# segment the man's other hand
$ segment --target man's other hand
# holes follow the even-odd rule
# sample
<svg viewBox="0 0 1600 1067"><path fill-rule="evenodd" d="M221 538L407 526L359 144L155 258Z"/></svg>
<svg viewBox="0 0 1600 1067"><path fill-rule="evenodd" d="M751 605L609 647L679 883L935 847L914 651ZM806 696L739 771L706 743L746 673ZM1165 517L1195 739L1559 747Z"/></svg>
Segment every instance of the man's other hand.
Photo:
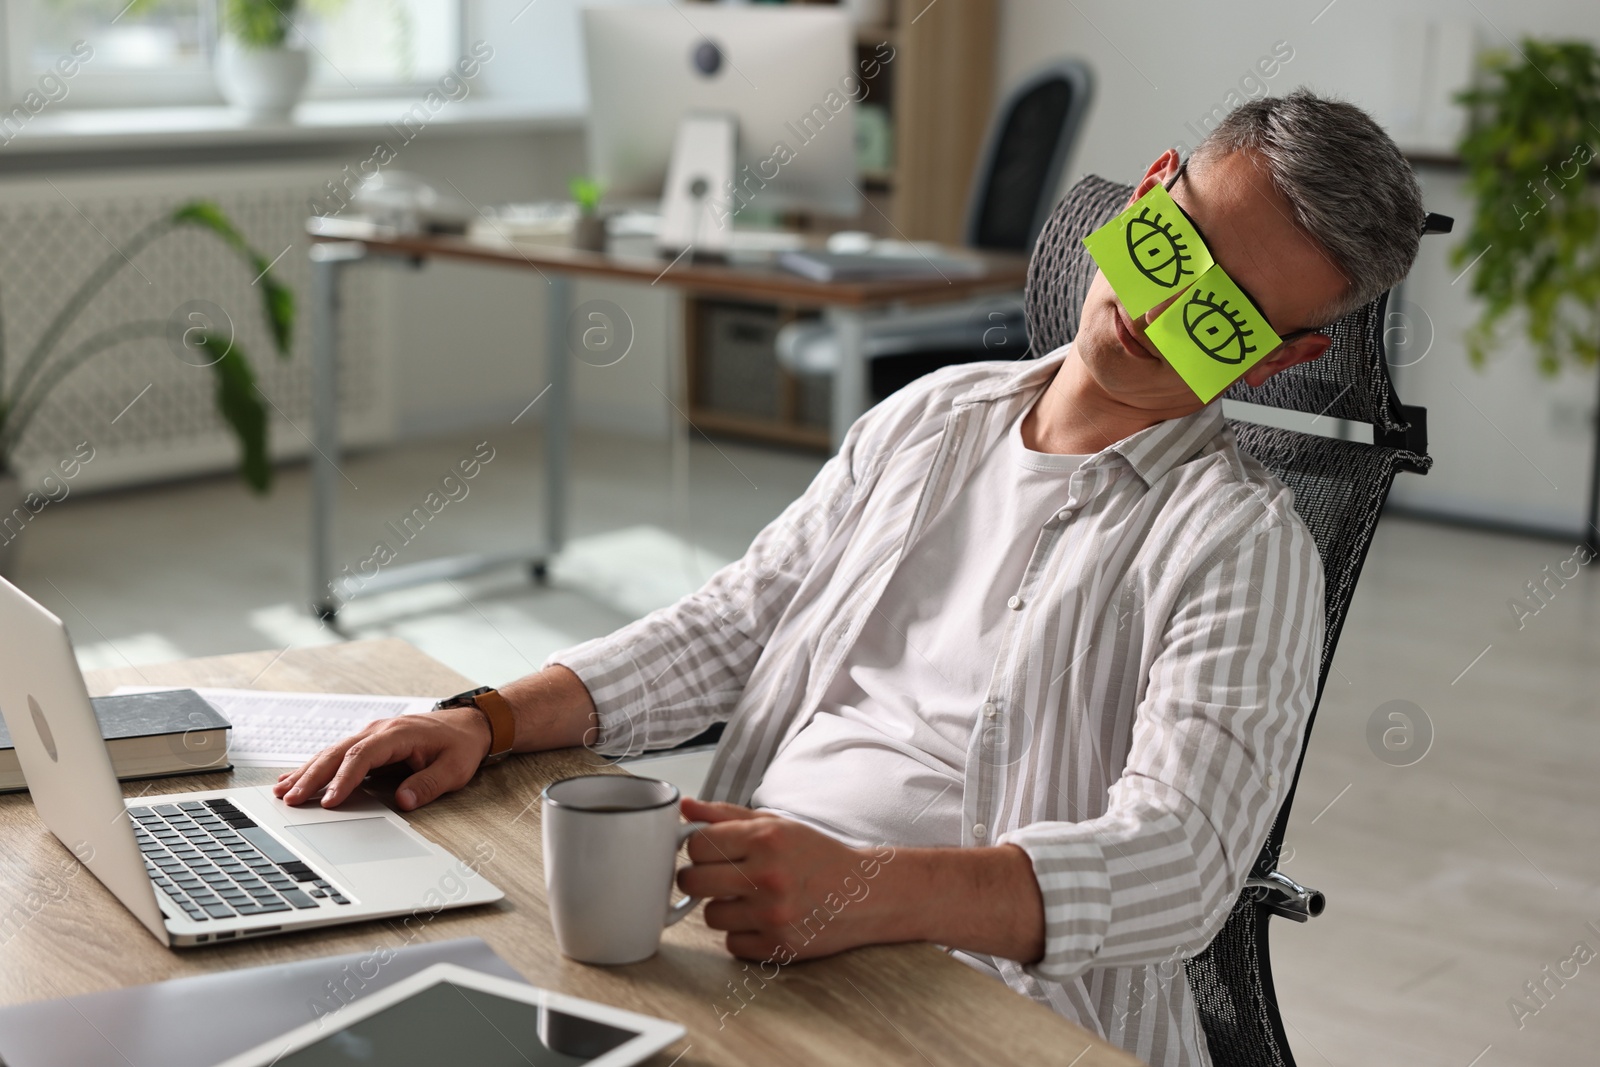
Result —
<svg viewBox="0 0 1600 1067"><path fill-rule="evenodd" d="M321 792L321 806L331 809L348 798L371 771L403 761L414 772L397 787L396 801L400 809L410 811L470 782L488 752L492 737L487 720L477 708L462 707L369 722L361 731L326 748L297 769L283 774L273 788L275 794L293 806L306 802Z"/></svg>
<svg viewBox="0 0 1600 1067"><path fill-rule="evenodd" d="M874 897L875 880L895 854L893 848L855 849L800 823L731 804L683 799L682 808L685 818L714 824L689 838L688 855L693 864L678 871L677 884L686 893L707 898L704 914L708 927L727 932L726 945L731 954L745 959L787 961L833 954L860 945L913 939L900 931L886 899Z"/></svg>

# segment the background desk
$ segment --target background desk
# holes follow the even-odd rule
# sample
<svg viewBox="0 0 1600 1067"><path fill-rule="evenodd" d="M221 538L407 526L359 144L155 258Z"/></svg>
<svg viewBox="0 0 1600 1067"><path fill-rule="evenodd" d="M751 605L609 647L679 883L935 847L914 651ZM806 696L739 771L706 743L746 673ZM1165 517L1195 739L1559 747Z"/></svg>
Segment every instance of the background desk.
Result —
<svg viewBox="0 0 1600 1067"><path fill-rule="evenodd" d="M308 224L312 244L313 482L310 590L313 610L330 619L340 605L329 587L335 571L331 546L333 515L339 484L337 313L340 274L345 267L374 255L422 262L439 258L534 272L547 283L545 342L549 393L538 400L545 438L545 534L542 549L512 556L466 556L388 567L360 586L362 595L438 579L456 577L511 563L526 563L542 579L548 559L564 547L566 531L570 382L568 327L572 278L579 275L672 288L689 295L778 302L796 307L822 308L836 328L842 352L833 379L831 431L835 447L856 418L868 408L868 372L863 356L863 322L875 310L894 304L949 302L987 293L1021 289L1026 281L1026 257L983 255L984 272L978 275L828 283L815 282L769 265L695 263L687 257L674 262L647 255L595 253L531 244L497 245L448 236L378 237L364 223L319 217ZM686 402L680 397L672 401L685 420Z"/></svg>
<svg viewBox="0 0 1600 1067"><path fill-rule="evenodd" d="M534 984L678 1021L688 1028L688 1038L657 1058L658 1064L1072 1064L1078 1067L1135 1067L1139 1061L928 945L882 946L789 966L764 987L752 979L740 1013L729 983L743 983L758 970L732 958L697 913L668 931L660 954L645 963L613 968L591 967L561 957L554 944L544 898L538 797L545 784L564 776L610 769L591 752L572 750L510 760L483 773L473 785L408 816L419 830L464 857L487 844L494 852L482 872L508 893L505 902L481 908L441 912L424 922L381 921L177 952L161 947L37 820L25 793L0 799L0 1003L50 998L201 973L311 957L400 947L410 938L429 941L476 934ZM423 695L461 691L473 683L397 639L292 650L277 658L270 651L92 673L89 686L98 695L126 682ZM270 770L242 772L129 784L128 795L257 784L276 778Z"/></svg>

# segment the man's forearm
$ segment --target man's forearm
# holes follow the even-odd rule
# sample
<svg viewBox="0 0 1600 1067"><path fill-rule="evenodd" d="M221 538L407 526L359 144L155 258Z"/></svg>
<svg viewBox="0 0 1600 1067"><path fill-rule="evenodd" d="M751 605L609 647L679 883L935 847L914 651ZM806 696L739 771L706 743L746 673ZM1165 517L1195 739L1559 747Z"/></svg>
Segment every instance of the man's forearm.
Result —
<svg viewBox="0 0 1600 1067"><path fill-rule="evenodd" d="M1045 938L1043 902L1028 854L1014 844L995 847L896 849L893 860L883 865L884 880L876 896L885 941L929 941L948 947L1029 963L1043 957Z"/></svg>
<svg viewBox="0 0 1600 1067"><path fill-rule="evenodd" d="M526 752L576 746L593 743L598 726L598 715L589 691L577 675L564 666L554 665L526 676L499 689L513 710L516 723L515 751Z"/></svg>

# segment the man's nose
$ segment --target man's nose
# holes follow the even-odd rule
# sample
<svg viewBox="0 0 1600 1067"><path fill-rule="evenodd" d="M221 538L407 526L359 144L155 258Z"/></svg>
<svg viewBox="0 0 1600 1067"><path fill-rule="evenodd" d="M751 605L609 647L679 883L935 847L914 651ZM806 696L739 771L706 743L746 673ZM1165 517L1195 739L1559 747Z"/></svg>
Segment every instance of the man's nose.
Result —
<svg viewBox="0 0 1600 1067"><path fill-rule="evenodd" d="M1156 318L1181 297L1182 293L1180 292L1158 304L1143 315L1133 320L1142 330L1147 329Z"/></svg>

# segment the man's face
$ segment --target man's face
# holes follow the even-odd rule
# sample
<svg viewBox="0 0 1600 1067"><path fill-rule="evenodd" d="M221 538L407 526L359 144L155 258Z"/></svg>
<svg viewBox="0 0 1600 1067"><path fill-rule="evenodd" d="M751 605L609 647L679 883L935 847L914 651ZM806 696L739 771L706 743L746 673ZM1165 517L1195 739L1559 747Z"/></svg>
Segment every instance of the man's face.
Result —
<svg viewBox="0 0 1600 1067"><path fill-rule="evenodd" d="M1348 283L1323 250L1294 224L1291 207L1275 190L1266 171L1247 153L1237 152L1189 168L1170 193L1198 226L1216 262L1254 298L1276 333L1282 336L1320 324L1316 317L1345 293ZM1195 407L1198 398L1145 335L1145 328L1178 297L1171 298L1135 319L1129 316L1102 273L1097 271L1083 309L1074 349L1095 382L1113 398L1129 406L1156 412ZM1317 357L1327 346L1327 337L1313 334L1288 343L1242 375L1255 386L1286 367ZM1167 152L1150 169L1135 191L1134 200L1171 176L1178 167L1177 153Z"/></svg>

